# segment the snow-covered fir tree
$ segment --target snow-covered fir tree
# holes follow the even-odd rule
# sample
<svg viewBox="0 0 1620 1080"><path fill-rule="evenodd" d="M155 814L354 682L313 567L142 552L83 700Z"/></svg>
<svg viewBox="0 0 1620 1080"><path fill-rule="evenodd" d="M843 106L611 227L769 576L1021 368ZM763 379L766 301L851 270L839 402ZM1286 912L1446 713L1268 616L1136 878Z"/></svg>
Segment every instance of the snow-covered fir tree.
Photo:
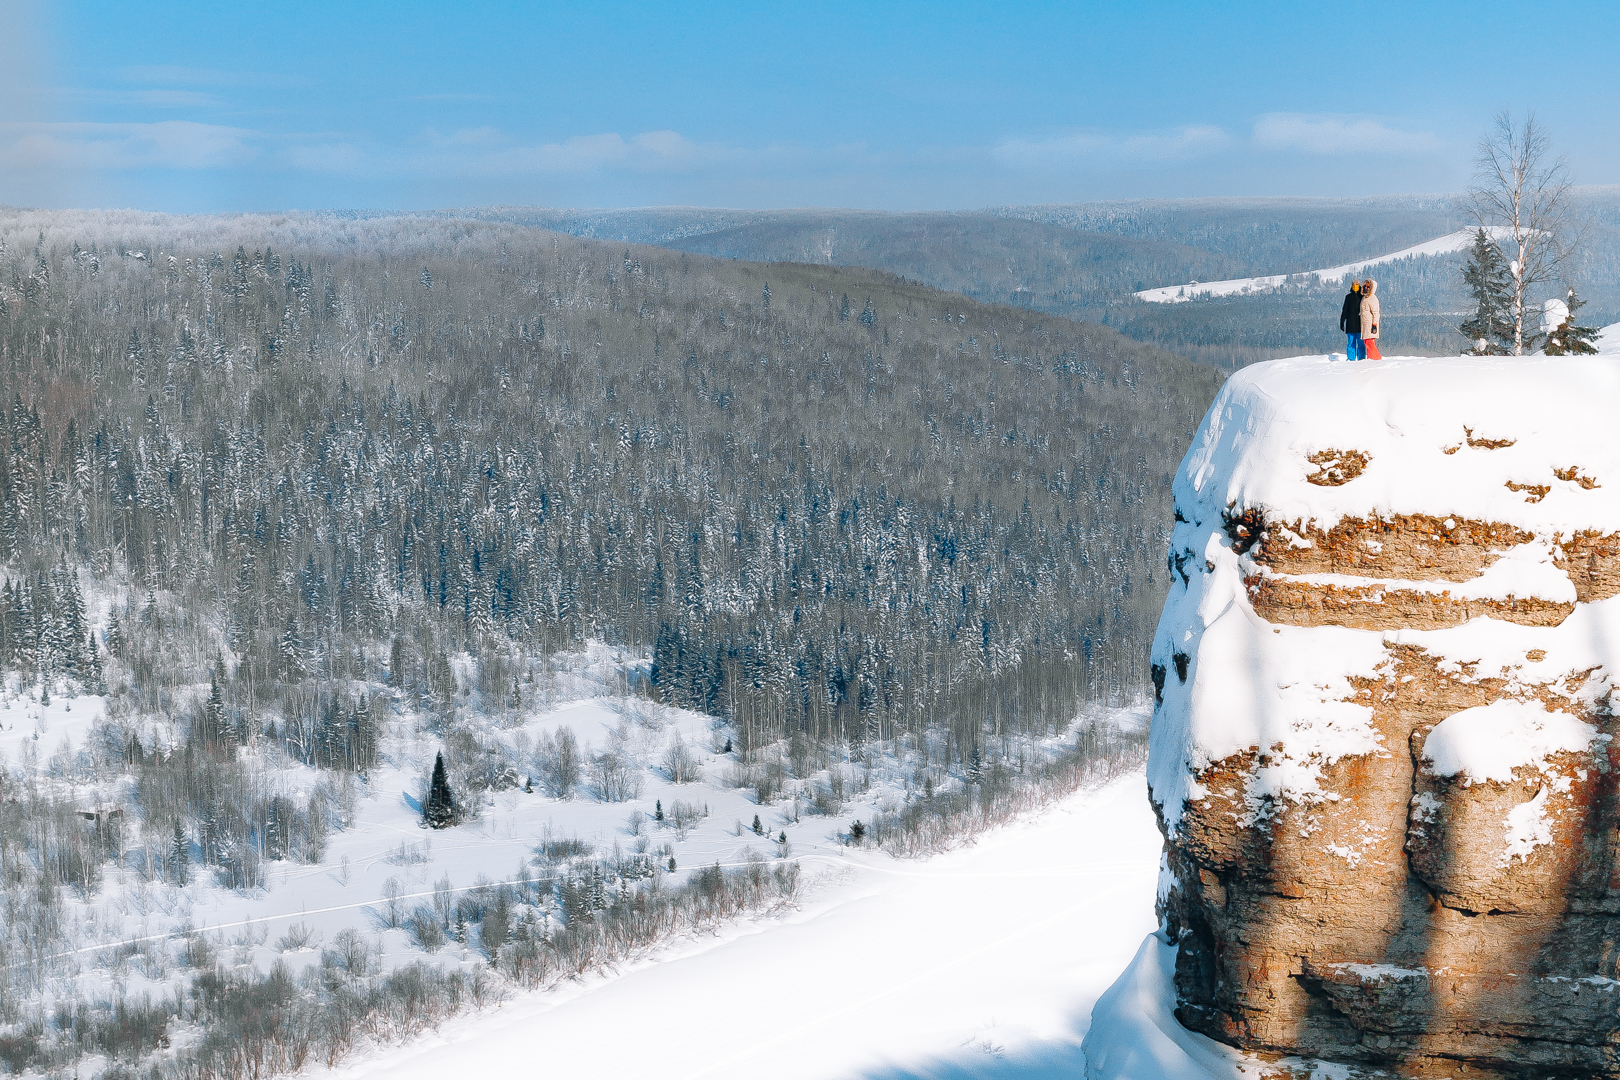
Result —
<svg viewBox="0 0 1620 1080"><path fill-rule="evenodd" d="M1511 352L1514 339L1514 321L1512 315L1512 283L1507 260L1485 229L1481 228L1476 231L1462 275L1474 304L1473 314L1458 327L1459 331L1470 343L1465 352L1474 355L1505 355Z"/></svg>
<svg viewBox="0 0 1620 1080"><path fill-rule="evenodd" d="M1569 288L1564 302L1567 312L1566 316L1548 335L1542 351L1547 355L1594 354L1598 351L1595 342L1599 328L1577 325L1576 312L1588 302L1578 297L1574 288Z"/></svg>

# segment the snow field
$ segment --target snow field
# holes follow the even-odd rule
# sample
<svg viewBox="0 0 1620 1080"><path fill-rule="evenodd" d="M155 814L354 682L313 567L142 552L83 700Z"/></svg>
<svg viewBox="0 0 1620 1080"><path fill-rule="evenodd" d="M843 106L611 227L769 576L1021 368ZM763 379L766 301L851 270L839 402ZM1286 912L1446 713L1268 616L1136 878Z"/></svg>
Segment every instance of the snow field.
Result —
<svg viewBox="0 0 1620 1080"><path fill-rule="evenodd" d="M101 696L55 697L46 705L41 705L37 698L13 692L14 687L9 687L0 697L0 763L20 764L29 759L43 764L61 749L65 739L71 747L81 746L92 729L105 715L105 701Z"/></svg>
<svg viewBox="0 0 1620 1080"><path fill-rule="evenodd" d="M654 1075L679 1080L767 1075L785 1080L843 1077L1076 1077L1085 1070L1080 1048L1094 1003L1153 926L1159 838L1139 773L1072 797L1039 815L980 837L976 844L923 861L899 861L876 852L841 849L804 858L811 884L799 910L783 918L735 924L714 935L681 941L623 970L516 997L496 1009L458 1019L409 1045L380 1049L334 1071L336 1077L398 1080L536 1069L553 1076Z"/></svg>
<svg viewBox="0 0 1620 1080"><path fill-rule="evenodd" d="M1157 303L1177 303L1199 298L1231 296L1274 291L1292 280L1315 278L1312 284L1329 285L1341 282L1347 277L1354 277L1377 266L1405 259L1443 255L1466 250L1473 243L1476 228L1464 228L1395 252L1363 261L1288 275L1280 274L1155 288L1136 292L1134 296L1141 300ZM1507 234L1508 230L1495 227L1487 231L1497 238Z"/></svg>
<svg viewBox="0 0 1620 1080"><path fill-rule="evenodd" d="M199 939L226 967L264 971L281 961L296 974L321 960L321 949L359 940L375 971L388 972L417 961L472 971L490 964L473 925L465 940L426 944L411 930L411 914L449 893L452 898L490 884L563 876L643 851L669 887L706 867L797 861L808 879L840 879L849 863L845 841L851 821L903 803L913 761L879 753L867 781L865 761L832 761L844 779L844 800L829 799L832 772L784 781L781 798L760 805L752 787L737 787L737 755L721 752L731 732L712 717L666 707L622 691L642 674L646 661L596 644L561 659L524 707L460 718L521 766L531 749L566 726L576 734L583 759L613 740L633 762L640 794L624 802L600 802L585 783L571 800L548 797L540 783L475 794L455 792L474 814L442 832L421 827L420 802L429 770L442 742L421 716L394 698L384 720L379 763L364 780L314 770L250 743L238 756L268 789L303 801L317 783L335 783L346 822L330 832L318 866L292 860L265 861L265 887L240 892L219 885L211 868L192 860L190 882L182 887L144 876L137 856L103 867L101 887L87 896L63 891L70 946L52 957L60 971L45 993L53 1000L104 1002L120 995L164 999L184 993L191 974L186 957ZM120 806L132 777L91 778L71 765L104 712L99 697L54 698L48 706L17 694L0 711L1 765L91 809ZM678 738L695 760L695 780L676 784L662 763ZM1073 744L1073 729L1022 747L1035 759ZM168 836L144 837L139 820L125 823L132 853L144 839L163 850ZM542 933L558 926L561 910L544 901L536 917ZM175 1022L170 1031L177 1049L201 1036L188 1022ZM146 745L176 745L171 733L144 732ZM908 864L894 863L885 873L903 878ZM853 857L887 865L893 861L868 853ZM388 698L390 691L373 684L365 691ZM582 696L556 702L558 693Z"/></svg>

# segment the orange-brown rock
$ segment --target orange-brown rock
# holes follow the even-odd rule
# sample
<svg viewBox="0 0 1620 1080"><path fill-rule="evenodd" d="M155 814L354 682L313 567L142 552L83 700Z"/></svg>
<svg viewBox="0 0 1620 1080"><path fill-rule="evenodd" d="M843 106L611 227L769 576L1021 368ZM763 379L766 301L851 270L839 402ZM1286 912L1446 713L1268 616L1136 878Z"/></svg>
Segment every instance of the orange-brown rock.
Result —
<svg viewBox="0 0 1620 1080"><path fill-rule="evenodd" d="M1255 575L1245 579L1255 611L1268 621L1303 626L1335 625L1367 629L1400 628L1426 630L1457 626L1473 618L1490 617L1526 626L1557 626L1571 614L1575 605L1532 597L1457 599L1447 593L1394 588L1380 585L1351 586L1317 585L1290 579Z"/></svg>
<svg viewBox="0 0 1620 1080"><path fill-rule="evenodd" d="M1592 696L1594 671L1492 672L1432 654L1418 645L1389 642L1381 671L1353 681L1352 699L1369 705L1382 750L1338 760L1321 768L1322 798L1303 802L1256 798L1251 789L1268 756L1255 750L1210 764L1197 778L1205 797L1188 804L1167 842L1167 862L1178 886L1164 903L1165 924L1178 944L1178 1016L1186 1026L1251 1050L1332 1060L1411 1077L1620 1076L1620 804L1620 731L1607 692ZM1292 573L1333 572L1465 582L1527 536L1506 526L1419 518L1377 523L1349 522L1315 533L1264 522L1249 557L1262 566ZM1577 605L1531 600L1460 600L1416 589L1344 588L1258 574L1244 579L1255 613L1272 624L1400 631L1453 627L1478 616L1549 630L1567 621ZM1595 725L1602 734L1589 753L1553 755L1541 768L1517 770L1512 782L1474 782L1435 774L1423 757L1426 735L1448 716L1509 697L1544 701ZM1586 597L1614 593L1617 538L1584 535L1563 544L1568 565L1586 578ZM1551 834L1524 857L1503 859L1503 822L1538 796ZM1546 650L1525 650L1526 665L1543 660Z"/></svg>
<svg viewBox="0 0 1620 1080"><path fill-rule="evenodd" d="M1620 1079L1620 723L1613 704L1620 666L1620 450L1611 433L1620 398L1620 364L1608 354L1594 358L1404 359L1357 365L1302 357L1257 364L1234 374L1211 406L1174 481L1171 579L1151 658L1155 705L1147 777L1166 842L1159 939L1127 985L1138 990L1174 956L1175 1013L1183 1025L1260 1056L1275 1075ZM1140 1079L1116 1069L1092 1080ZM1123 993L1108 1008L1125 1015Z"/></svg>

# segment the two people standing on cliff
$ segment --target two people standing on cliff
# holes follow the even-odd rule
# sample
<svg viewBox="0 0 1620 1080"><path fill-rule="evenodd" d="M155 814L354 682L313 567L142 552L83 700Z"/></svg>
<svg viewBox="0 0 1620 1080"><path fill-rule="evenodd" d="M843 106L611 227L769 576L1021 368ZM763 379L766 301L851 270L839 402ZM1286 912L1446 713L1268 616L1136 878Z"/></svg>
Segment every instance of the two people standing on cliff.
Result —
<svg viewBox="0 0 1620 1080"><path fill-rule="evenodd" d="M1377 345L1381 311L1376 292L1377 282L1372 279L1353 281L1342 307L1339 323L1341 331L1347 334L1347 360L1383 359Z"/></svg>

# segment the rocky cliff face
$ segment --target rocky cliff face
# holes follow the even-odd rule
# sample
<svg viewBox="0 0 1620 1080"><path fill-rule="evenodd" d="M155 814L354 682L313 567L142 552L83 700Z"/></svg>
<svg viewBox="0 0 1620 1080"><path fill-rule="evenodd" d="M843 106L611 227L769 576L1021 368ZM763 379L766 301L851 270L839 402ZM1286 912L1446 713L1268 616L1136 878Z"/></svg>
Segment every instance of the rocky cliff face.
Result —
<svg viewBox="0 0 1620 1080"><path fill-rule="evenodd" d="M1176 481L1171 592L1152 653L1157 699L1148 781L1166 839L1160 913L1176 953L1177 1016L1185 1026L1243 1048L1358 1063L1408 1076L1620 1076L1620 728L1611 701L1620 650L1620 357L1571 359L1443 359L1331 365L1313 358L1261 364L1234 377L1216 401Z"/></svg>

